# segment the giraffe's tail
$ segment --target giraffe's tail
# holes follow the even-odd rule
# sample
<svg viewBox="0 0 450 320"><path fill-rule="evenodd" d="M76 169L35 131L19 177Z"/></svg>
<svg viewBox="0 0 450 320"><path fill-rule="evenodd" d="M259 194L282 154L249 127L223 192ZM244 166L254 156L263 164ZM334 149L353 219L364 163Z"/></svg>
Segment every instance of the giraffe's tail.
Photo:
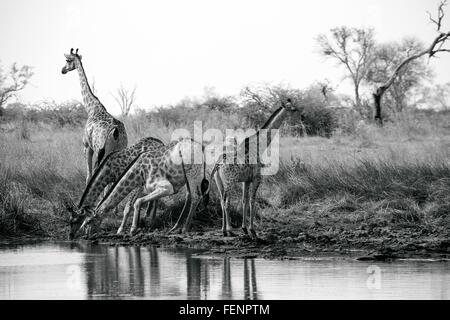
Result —
<svg viewBox="0 0 450 320"><path fill-rule="evenodd" d="M209 198L210 185L210 181L207 179L206 174L206 164L205 149L204 145L198 142L191 138L187 138L192 142L201 145L202 158L203 170L203 177L200 183L200 192L201 194L204 207L208 205L210 197ZM181 159L181 163L184 177L185 179L187 190L189 192L191 192L191 187L188 180L184 165L183 157L180 148L179 151L179 155Z"/></svg>

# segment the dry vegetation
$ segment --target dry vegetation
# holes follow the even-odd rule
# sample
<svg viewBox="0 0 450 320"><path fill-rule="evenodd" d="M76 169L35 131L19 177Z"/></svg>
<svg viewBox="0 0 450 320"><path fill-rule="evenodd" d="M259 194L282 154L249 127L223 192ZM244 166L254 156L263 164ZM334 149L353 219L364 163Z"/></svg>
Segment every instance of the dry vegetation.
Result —
<svg viewBox="0 0 450 320"><path fill-rule="evenodd" d="M449 194L450 182L449 146L450 142L449 118L445 113L424 118L412 113L382 127L359 122L353 133L344 133L338 128L331 138L312 136L297 137L285 136L281 139L281 163L279 173L266 177L260 191L258 201L259 215L257 222L261 237L271 243L299 243L335 249L354 247L374 248L389 247L444 251L448 251L450 223L450 198ZM0 234L7 236L27 235L66 238L67 209L77 202L83 190L85 170L82 152L80 127L56 127L43 123L18 121L2 124L0 147ZM132 143L144 136L156 136L168 141L173 127L137 116L126 118L126 124ZM221 214L217 199L213 196L209 209L198 213L195 230L203 231L219 227ZM179 196L162 203L158 223L159 230L167 227L176 219L183 196ZM231 202L233 207L232 222L238 228L240 221L240 197L235 193ZM110 217L104 224L105 230L113 230L121 217ZM219 113L208 120L224 122L224 118L218 119ZM229 116L228 123L236 120Z"/></svg>

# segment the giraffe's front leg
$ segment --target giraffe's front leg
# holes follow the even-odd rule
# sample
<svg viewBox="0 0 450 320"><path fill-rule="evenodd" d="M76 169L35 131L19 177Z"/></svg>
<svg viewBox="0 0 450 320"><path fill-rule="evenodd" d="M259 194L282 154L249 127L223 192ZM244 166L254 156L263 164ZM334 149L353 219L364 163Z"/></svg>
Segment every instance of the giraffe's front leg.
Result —
<svg viewBox="0 0 450 320"><path fill-rule="evenodd" d="M251 183L250 192L250 228L249 228L251 233L254 238L257 238L257 235L254 229L254 223L255 207L255 203L257 191L260 183L259 179Z"/></svg>
<svg viewBox="0 0 450 320"><path fill-rule="evenodd" d="M123 218L120 226L117 232L117 234L122 234L123 230L125 226L130 212L131 212L131 208L136 199L138 195L138 192L133 192L126 204L123 213Z"/></svg>
<svg viewBox="0 0 450 320"><path fill-rule="evenodd" d="M220 177L218 172L215 176L215 180L217 188L218 188L221 205L222 211L222 232L224 236L232 235L230 229L231 231L231 226L229 221L228 208L228 193L221 178Z"/></svg>
<svg viewBox="0 0 450 320"><path fill-rule="evenodd" d="M134 210L133 223L130 232L132 234L134 234L138 227L139 215L142 204L159 199L159 198L173 194L174 190L172 184L166 180L161 181L157 182L153 192L143 197L137 199L134 204Z"/></svg>
<svg viewBox="0 0 450 320"><path fill-rule="evenodd" d="M198 208L199 205L201 200L201 197L196 194L194 195L192 199L188 215L182 229L182 233L186 233L189 232L192 220L197 208Z"/></svg>
<svg viewBox="0 0 450 320"><path fill-rule="evenodd" d="M186 214L187 211L189 207L192 202L191 192L188 190L186 190L186 193L184 205L179 217L176 223L169 232L170 233L177 233L175 232L181 233L182 231L181 222Z"/></svg>
<svg viewBox="0 0 450 320"><path fill-rule="evenodd" d="M86 159L87 171L86 183L87 185L92 174L92 165L93 151L89 146L85 146L84 149L84 151Z"/></svg>

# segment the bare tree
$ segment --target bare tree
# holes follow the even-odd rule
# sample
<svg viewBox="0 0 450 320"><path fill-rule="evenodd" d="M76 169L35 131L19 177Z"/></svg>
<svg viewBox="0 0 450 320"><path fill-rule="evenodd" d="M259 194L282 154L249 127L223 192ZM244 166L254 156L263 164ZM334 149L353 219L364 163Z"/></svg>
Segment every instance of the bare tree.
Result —
<svg viewBox="0 0 450 320"><path fill-rule="evenodd" d="M319 35L316 40L319 46L320 54L328 58L335 60L346 68L348 72L348 76L352 81L354 86L355 100L355 107L361 111L362 104L360 94L360 87L368 72L373 61L373 50L375 45L374 36L374 31L370 28L366 29L350 28L343 26L330 29L331 38L324 34Z"/></svg>
<svg viewBox="0 0 450 320"><path fill-rule="evenodd" d="M411 37L407 37L398 42L393 42L377 45L374 54L375 58L367 77L366 82L374 87L378 87L386 82L399 64L405 59L416 53L423 51L425 47L417 38ZM433 74L429 66L424 59L417 59L412 61L401 70L389 89L386 93L384 98L385 104L393 112L402 112L407 105L408 97L412 89L419 86L424 79L431 79Z"/></svg>
<svg viewBox="0 0 450 320"><path fill-rule="evenodd" d="M320 89L322 96L323 94L324 101L325 103L329 103L329 93L333 93L334 89L329 79L324 79L323 81L319 81L318 80L317 85Z"/></svg>
<svg viewBox="0 0 450 320"><path fill-rule="evenodd" d="M446 32L442 32L441 28L443 19L445 15L444 8L447 4L447 0L439 2L437 17L433 19L432 14L428 13L430 21L435 25L438 35L433 40L429 47L409 56L399 63L387 81L378 87L373 94L375 109L375 120L381 125L383 121L381 113L382 105L382 99L384 94L394 82L404 68L411 62L427 54L430 59L440 52L450 52L450 49L442 48L450 36L450 31Z"/></svg>
<svg viewBox="0 0 450 320"><path fill-rule="evenodd" d="M240 94L243 98L246 103L250 103L258 107L259 110L261 110L265 111L270 110L271 106L270 105L265 97L267 93L267 87L259 87L251 88L247 85L241 92Z"/></svg>
<svg viewBox="0 0 450 320"><path fill-rule="evenodd" d="M122 84L121 85L119 89L117 89L116 95L113 95L114 98L119 105L120 107L122 116L125 117L128 115L134 103L135 99L136 86L134 86L131 90L124 88Z"/></svg>
<svg viewBox="0 0 450 320"><path fill-rule="evenodd" d="M0 65L0 117L2 113L2 109L11 98L15 97L17 93L25 88L33 74L32 67L25 65L20 67L15 63L13 63L8 71L4 72Z"/></svg>

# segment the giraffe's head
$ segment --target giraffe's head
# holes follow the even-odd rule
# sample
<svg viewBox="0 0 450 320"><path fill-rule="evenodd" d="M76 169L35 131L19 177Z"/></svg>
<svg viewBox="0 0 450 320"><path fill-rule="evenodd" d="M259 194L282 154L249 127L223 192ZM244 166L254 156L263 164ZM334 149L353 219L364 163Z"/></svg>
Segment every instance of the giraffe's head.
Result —
<svg viewBox="0 0 450 320"><path fill-rule="evenodd" d="M85 221L89 216L90 211L85 208L83 208L76 211L72 211L70 221L69 220L70 228L69 239L71 240L75 238L80 230Z"/></svg>
<svg viewBox="0 0 450 320"><path fill-rule="evenodd" d="M78 55L78 48L74 53L72 47L69 54L64 54L64 55L66 59L66 65L61 69L62 74L66 74L66 73L76 69L76 63L77 59L79 62L81 59L81 55Z"/></svg>
<svg viewBox="0 0 450 320"><path fill-rule="evenodd" d="M285 110L290 112L294 112L298 111L298 109L293 102L291 98L286 98L288 99L282 99L281 101L281 105Z"/></svg>

